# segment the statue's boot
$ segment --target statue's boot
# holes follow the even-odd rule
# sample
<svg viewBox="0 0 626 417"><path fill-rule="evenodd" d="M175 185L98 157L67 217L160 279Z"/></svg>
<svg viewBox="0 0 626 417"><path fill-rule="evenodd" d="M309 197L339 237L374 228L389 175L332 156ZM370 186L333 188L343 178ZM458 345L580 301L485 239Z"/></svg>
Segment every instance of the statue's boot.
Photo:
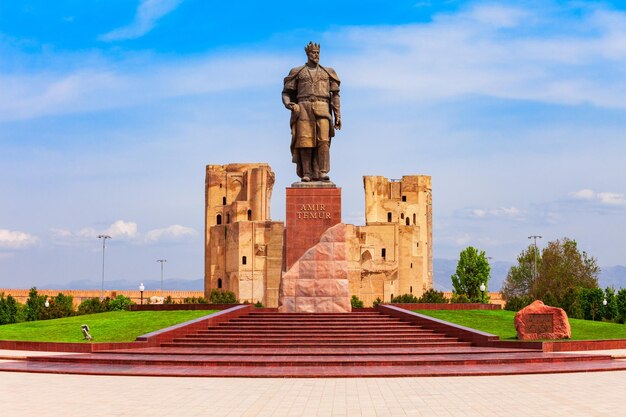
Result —
<svg viewBox="0 0 626 417"><path fill-rule="evenodd" d="M302 169L302 173L301 182L310 182L312 174L312 158L313 148L299 148L299 151Z"/></svg>
<svg viewBox="0 0 626 417"><path fill-rule="evenodd" d="M317 155L317 162L319 169L319 179L323 181L329 181L330 179L328 173L330 170L330 140L318 140Z"/></svg>

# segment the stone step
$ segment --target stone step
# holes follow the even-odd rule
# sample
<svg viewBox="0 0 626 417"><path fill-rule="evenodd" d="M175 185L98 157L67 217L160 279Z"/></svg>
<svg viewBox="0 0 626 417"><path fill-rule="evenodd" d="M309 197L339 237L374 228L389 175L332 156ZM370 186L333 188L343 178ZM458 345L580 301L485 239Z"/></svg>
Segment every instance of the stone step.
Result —
<svg viewBox="0 0 626 417"><path fill-rule="evenodd" d="M247 343L259 342L263 343L278 342L298 342L303 339L299 337L273 336L255 337L195 337L188 335L181 338L175 338L172 342L193 343L213 343L217 342L236 343L240 342ZM391 342L398 339L394 337L338 337L334 338L324 337L318 337L314 338L307 338L306 340L312 342L332 343L337 342L345 343L356 342L360 343L373 342ZM433 336L431 337L405 337L401 339L405 342L409 342L422 343L444 341L458 342L458 338L453 338L442 336Z"/></svg>
<svg viewBox="0 0 626 417"><path fill-rule="evenodd" d="M452 355L330 355L323 356L311 355L290 356L278 355L266 357L259 357L255 355L192 355L180 356L163 354L143 355L115 354L117 353L99 354L36 356L28 359L32 362L78 363L121 365L176 366L252 366L256 367L275 366L285 367L302 366L334 367L341 366L460 366L531 363L549 363L591 361L609 361L611 356L601 355L565 355L561 354L529 352L524 354L520 353L489 353L481 355L466 354Z"/></svg>
<svg viewBox="0 0 626 417"><path fill-rule="evenodd" d="M265 347L276 348L317 347L321 348L328 347L365 347L369 348L382 347L428 347L433 348L455 346L471 346L470 342L449 341L429 342L398 341L396 340L387 341L347 342L339 340L334 342L326 341L322 342L318 341L301 341L303 340L264 342L257 340L253 342L231 342L226 340L218 342L199 342L187 341L162 343L161 346L166 347L194 347L221 348L226 349L242 347Z"/></svg>
<svg viewBox="0 0 626 417"><path fill-rule="evenodd" d="M354 329L358 329L362 331L375 331L387 329L420 329L420 327L414 326L407 324L377 325L361 325L323 324L269 324L265 325L261 324L227 324L221 323L216 328L222 329L226 328L235 329L255 329L259 328L270 329L316 329L320 330L331 329L349 330Z"/></svg>
<svg viewBox="0 0 626 417"><path fill-rule="evenodd" d="M409 366L301 366L234 366L230 365L216 366L142 366L138 364L114 364L14 361L0 363L0 371L42 373L98 375L137 376L202 377L302 377L310 378L321 377L415 377L501 375L588 372L626 370L626 361L594 360L583 360L579 361L557 362L548 363L542 362L499 363L467 365Z"/></svg>
<svg viewBox="0 0 626 417"><path fill-rule="evenodd" d="M227 349L198 347L157 347L126 349L118 349L105 351L99 353L154 354L185 355L241 355L274 356L278 354L285 356L314 355L318 356L331 355L426 355L447 354L451 355L462 354L480 355L487 353L517 353L540 352L542 350L534 350L514 348L496 348L454 345L435 349L430 348L400 347L320 347L316 346L308 347L239 347Z"/></svg>
<svg viewBox="0 0 626 417"><path fill-rule="evenodd" d="M440 334L433 331L420 329L402 330L385 329L374 332L346 331L340 329L322 330L313 331L303 330L279 329L218 329L200 330L193 335L218 335L222 336L237 335L290 335L304 337L323 335L344 335L348 336L355 335L361 336L376 335L388 335L405 336L428 335Z"/></svg>
<svg viewBox="0 0 626 417"><path fill-rule="evenodd" d="M273 331L266 331L248 330L239 332L230 330L228 331L202 331L187 335L189 337L215 338L219 338L223 339L231 337L269 337L274 336L278 337L301 338L334 337L332 338L343 337L354 337L365 338L374 336L370 333L354 332L349 333L336 331L332 332L317 331L313 332L299 331L290 332L286 331L277 332ZM398 332L389 331L381 332L376 332L375 336L396 337L428 337L443 336L439 333L429 332L396 331Z"/></svg>

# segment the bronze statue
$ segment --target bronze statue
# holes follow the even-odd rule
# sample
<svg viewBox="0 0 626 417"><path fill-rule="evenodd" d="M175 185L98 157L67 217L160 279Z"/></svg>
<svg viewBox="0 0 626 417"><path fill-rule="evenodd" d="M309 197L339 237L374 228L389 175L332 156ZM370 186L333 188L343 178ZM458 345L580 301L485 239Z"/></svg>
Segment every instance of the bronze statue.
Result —
<svg viewBox="0 0 626 417"><path fill-rule="evenodd" d="M319 65L320 45L311 42L304 48L308 58L307 64L292 69L284 80L284 86L282 94L282 99L284 106L292 112L290 122L292 134L291 148L292 160L297 166L297 173L302 182L317 181L330 181L328 174L330 170L330 142L335 133L335 129L341 129L340 103L340 97L339 93L340 81L334 69Z"/></svg>

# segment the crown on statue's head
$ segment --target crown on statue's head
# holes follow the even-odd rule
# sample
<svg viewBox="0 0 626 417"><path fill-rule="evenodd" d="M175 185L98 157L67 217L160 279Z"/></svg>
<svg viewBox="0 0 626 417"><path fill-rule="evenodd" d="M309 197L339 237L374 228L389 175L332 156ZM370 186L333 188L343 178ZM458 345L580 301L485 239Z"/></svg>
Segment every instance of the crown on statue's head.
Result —
<svg viewBox="0 0 626 417"><path fill-rule="evenodd" d="M311 41L305 48L305 52L308 54L311 51L315 51L319 52L320 50L320 45Z"/></svg>

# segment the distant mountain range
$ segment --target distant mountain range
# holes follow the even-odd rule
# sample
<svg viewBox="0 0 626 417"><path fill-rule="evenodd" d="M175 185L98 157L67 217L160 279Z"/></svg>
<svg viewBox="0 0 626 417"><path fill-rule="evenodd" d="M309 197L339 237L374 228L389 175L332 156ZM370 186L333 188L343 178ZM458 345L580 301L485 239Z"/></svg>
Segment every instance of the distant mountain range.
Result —
<svg viewBox="0 0 626 417"><path fill-rule="evenodd" d="M434 288L440 291L452 291L451 275L455 274L457 259L434 259ZM619 265L610 267L602 267L599 279L599 283L602 288L612 286L617 289L626 287L626 266ZM165 279L163 285L163 290L200 291L204 290L204 280L202 278L189 280L181 279ZM491 291L499 291L510 268L514 263L499 261L491 264L491 278L488 286ZM81 280L62 284L53 283L39 287L54 289L100 289L100 282ZM106 281L105 288L119 290L133 290L138 288L139 283L122 280L114 281ZM161 283L157 280L149 280L144 282L144 286L149 290L160 289Z"/></svg>

